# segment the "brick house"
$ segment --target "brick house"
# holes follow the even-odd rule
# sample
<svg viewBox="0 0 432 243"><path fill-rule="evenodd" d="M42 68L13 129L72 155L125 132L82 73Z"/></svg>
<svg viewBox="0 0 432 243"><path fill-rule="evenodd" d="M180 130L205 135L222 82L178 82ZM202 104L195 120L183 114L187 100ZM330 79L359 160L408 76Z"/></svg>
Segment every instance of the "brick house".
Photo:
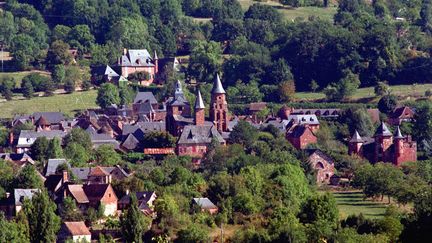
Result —
<svg viewBox="0 0 432 243"><path fill-rule="evenodd" d="M307 125L295 125L295 126L288 129L286 135L286 139L297 149L303 149L307 148L308 145L311 144L317 143L317 138L311 128Z"/></svg>
<svg viewBox="0 0 432 243"><path fill-rule="evenodd" d="M212 142L214 140L223 145L227 144L226 143L222 136L217 130L215 126L211 125L187 125L184 129L177 143L177 154L181 156L186 155L196 158L202 158L207 152L208 147Z"/></svg>
<svg viewBox="0 0 432 243"><path fill-rule="evenodd" d="M387 162L399 166L405 162L413 162L417 161L417 146L416 142L412 140L411 136L403 136L399 127L397 129L394 135L389 130L384 122L382 122L376 131L373 137L361 137L357 130L349 142L349 155L357 155L366 159L373 163L380 162Z"/></svg>
<svg viewBox="0 0 432 243"><path fill-rule="evenodd" d="M158 58L156 52L152 58L147 49L124 49L123 54L119 60L118 65L121 70L121 77L128 78L132 74L138 72L145 72L149 74L149 80L145 80L139 81L140 84L147 86L153 83L159 70L158 69Z"/></svg>
<svg viewBox="0 0 432 243"><path fill-rule="evenodd" d="M308 151L309 152L308 161L313 169L316 171L316 180L317 184L330 184L330 179L334 174L335 170L334 166L334 162L332 158L320 150L317 149Z"/></svg>
<svg viewBox="0 0 432 243"><path fill-rule="evenodd" d="M413 120L414 118L414 112L410 107L404 106L402 107L398 107L390 114L388 119L388 123L392 125L398 126L402 124L402 122L409 122Z"/></svg>
<svg viewBox="0 0 432 243"><path fill-rule="evenodd" d="M298 125L302 125L307 126L311 129L312 132L317 132L315 131L319 130L320 124L318 119L316 115L314 114L309 114L305 115L301 114L291 114L293 115L289 115L287 119L288 120L287 129L293 128L294 127Z"/></svg>

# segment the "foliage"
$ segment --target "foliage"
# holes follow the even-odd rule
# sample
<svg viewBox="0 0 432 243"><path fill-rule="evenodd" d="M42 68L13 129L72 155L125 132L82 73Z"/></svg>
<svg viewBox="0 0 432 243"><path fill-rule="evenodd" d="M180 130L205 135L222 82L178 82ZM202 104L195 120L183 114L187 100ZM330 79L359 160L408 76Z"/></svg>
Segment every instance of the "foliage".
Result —
<svg viewBox="0 0 432 243"><path fill-rule="evenodd" d="M134 193L131 194L130 205L126 212L121 216L120 220L122 227L122 232L124 239L128 242L137 242L135 243L143 242L143 234L148 226L150 220L144 216L138 207L138 202Z"/></svg>
<svg viewBox="0 0 432 243"><path fill-rule="evenodd" d="M389 114L396 108L397 104L397 100L396 96L389 94L390 95L386 95L381 98L378 103L378 108L382 113Z"/></svg>
<svg viewBox="0 0 432 243"><path fill-rule="evenodd" d="M174 147L176 143L176 138L174 137L170 134L166 132L153 131L153 132L146 133L142 141L144 148L165 148Z"/></svg>
<svg viewBox="0 0 432 243"><path fill-rule="evenodd" d="M56 242L57 233L60 228L60 218L55 214L56 206L50 199L46 191L36 192L31 201L26 201L23 208L29 224L30 242Z"/></svg>
<svg viewBox="0 0 432 243"><path fill-rule="evenodd" d="M192 77L201 82L212 82L214 79L221 66L221 57L222 51L219 43L211 41L209 42L201 41L197 41L193 43L193 48L191 52L188 69L188 74Z"/></svg>
<svg viewBox="0 0 432 243"><path fill-rule="evenodd" d="M183 229L178 232L178 238L176 242L187 243L199 242L200 243L208 242L209 237L207 232L204 227L198 224L194 224L184 229Z"/></svg>
<svg viewBox="0 0 432 243"><path fill-rule="evenodd" d="M95 151L95 157L98 163L98 164L106 166L113 166L118 165L121 160L121 156L117 153L112 145L100 145Z"/></svg>
<svg viewBox="0 0 432 243"><path fill-rule="evenodd" d="M102 84L98 91L98 96L97 94L96 102L100 107L105 108L113 104L119 104L121 100L120 99L118 90L116 86L110 83L104 83L106 84Z"/></svg>

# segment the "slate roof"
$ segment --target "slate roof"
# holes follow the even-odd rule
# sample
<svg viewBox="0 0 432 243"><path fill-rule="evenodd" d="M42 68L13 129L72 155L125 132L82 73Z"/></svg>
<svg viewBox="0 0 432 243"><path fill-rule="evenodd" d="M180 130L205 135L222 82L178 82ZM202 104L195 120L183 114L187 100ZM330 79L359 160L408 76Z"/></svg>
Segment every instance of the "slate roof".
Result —
<svg viewBox="0 0 432 243"><path fill-rule="evenodd" d="M203 209L217 209L217 206L211 202L208 198L193 198L193 201L199 206Z"/></svg>
<svg viewBox="0 0 432 243"><path fill-rule="evenodd" d="M59 123L62 121L67 120L61 112L36 112L31 116L33 116L35 121L40 120L38 119L42 116L51 124Z"/></svg>
<svg viewBox="0 0 432 243"><path fill-rule="evenodd" d="M123 147L129 150L134 150L138 148L140 144L140 141L132 134L128 134L126 138L121 144Z"/></svg>
<svg viewBox="0 0 432 243"><path fill-rule="evenodd" d="M198 90L197 93L195 103L195 109L205 109L204 101L203 101L200 90Z"/></svg>
<svg viewBox="0 0 432 243"><path fill-rule="evenodd" d="M47 189L50 192L54 192L59 184L62 182L63 176L61 175L49 175L51 176L46 176L46 181L45 179L44 185Z"/></svg>
<svg viewBox="0 0 432 243"><path fill-rule="evenodd" d="M326 109L292 109L294 110L290 113L293 114L314 114L318 116L325 117L338 117L341 111L341 109L337 109L330 108Z"/></svg>
<svg viewBox="0 0 432 243"><path fill-rule="evenodd" d="M120 75L114 71L111 67L107 65L105 69L104 75L108 76L109 77L119 77Z"/></svg>
<svg viewBox="0 0 432 243"><path fill-rule="evenodd" d="M83 187L85 193L90 202L99 202L103 197L106 192L111 186L110 184L84 184Z"/></svg>
<svg viewBox="0 0 432 243"><path fill-rule="evenodd" d="M119 142L107 134L90 133L91 141L92 143L96 148L102 145L112 145L115 149L119 149Z"/></svg>
<svg viewBox="0 0 432 243"><path fill-rule="evenodd" d="M81 221L77 222L64 222L64 224L66 228L72 236L76 236L91 235L91 233L85 224L84 221Z"/></svg>
<svg viewBox="0 0 432 243"><path fill-rule="evenodd" d="M14 202L16 206L22 206L25 198L31 200L35 193L41 191L38 189L14 189Z"/></svg>
<svg viewBox="0 0 432 243"><path fill-rule="evenodd" d="M216 78L215 76L213 87L211 93L214 94L224 94L226 93L223 87L220 79L219 74L216 74Z"/></svg>
<svg viewBox="0 0 432 243"><path fill-rule="evenodd" d="M127 134L136 133L139 129L144 134L149 132L156 131L164 131L166 130L166 126L165 122L139 122L137 123L132 125L130 124L125 124L123 127L122 135L125 136L129 135Z"/></svg>
<svg viewBox="0 0 432 243"><path fill-rule="evenodd" d="M300 138L309 128L305 126L299 125L300 126L295 126L288 134L289 137L296 138Z"/></svg>
<svg viewBox="0 0 432 243"><path fill-rule="evenodd" d="M88 167L73 167L72 166L71 171L76 177L78 179L82 181L84 181L88 180L88 177L90 173L94 168ZM118 165L117 166L109 167L100 167L102 170L109 174L111 174L114 170L118 168L125 177L127 177L130 175L125 171Z"/></svg>
<svg viewBox="0 0 432 243"><path fill-rule="evenodd" d="M292 121L293 122L297 124L305 124L314 125L318 125L320 124L318 118L317 120L317 116L315 114L305 115L299 114L295 114L293 115L289 115L287 120L290 122Z"/></svg>
<svg viewBox="0 0 432 243"><path fill-rule="evenodd" d="M312 155L316 154L320 156L320 157L324 159L323 163L324 162L331 164L334 164L334 160L328 155L319 149L307 149L306 151L309 155L309 159Z"/></svg>
<svg viewBox="0 0 432 243"><path fill-rule="evenodd" d="M158 104L158 103L155 97L152 92L138 92L135 98L133 103L135 104L138 103L150 102L150 104Z"/></svg>
<svg viewBox="0 0 432 243"><path fill-rule="evenodd" d="M126 55L121 56L121 66L136 66L141 67L143 66L148 67L152 67L154 66L153 61L149 53L146 49L128 49Z"/></svg>
<svg viewBox="0 0 432 243"><path fill-rule="evenodd" d="M65 163L69 165L66 159L49 159L46 166L46 170L45 175L46 177L50 175L54 175L56 172L57 167L61 164Z"/></svg>
<svg viewBox="0 0 432 243"><path fill-rule="evenodd" d="M42 131L25 130L21 130L18 140L17 148L18 147L30 147L33 143L38 137L45 137L48 139L52 139L55 137L62 138L67 135L67 133L63 131L58 130Z"/></svg>
<svg viewBox="0 0 432 243"><path fill-rule="evenodd" d="M143 102L145 103L138 103L134 104L134 109L136 113L141 114L148 114L155 113L155 110L154 110L152 105L148 102Z"/></svg>
<svg viewBox="0 0 432 243"><path fill-rule="evenodd" d="M392 134L384 122L381 122L381 123L377 129L374 136L392 136Z"/></svg>
<svg viewBox="0 0 432 243"><path fill-rule="evenodd" d="M178 144L208 144L212 142L212 139L216 139L219 143L224 143L225 141L221 135L213 125L204 125L200 126L192 125L188 125L186 126L185 126L181 135L178 141Z"/></svg>
<svg viewBox="0 0 432 243"><path fill-rule="evenodd" d="M360 135L359 134L357 130L356 130L349 142L354 142L352 143L358 142L356 143L364 142L364 141Z"/></svg>
<svg viewBox="0 0 432 243"><path fill-rule="evenodd" d="M137 192L135 193L137 200L138 201L147 203L151 198L154 193L155 195L155 192L153 191L143 191L141 192ZM131 198L131 196L129 195L124 195L119 201L119 203L128 204L130 204Z"/></svg>
<svg viewBox="0 0 432 243"><path fill-rule="evenodd" d="M405 138L404 137L401 132L400 128L398 125L396 132L395 133L395 137L393 138L401 139Z"/></svg>
<svg viewBox="0 0 432 243"><path fill-rule="evenodd" d="M395 108L393 112L389 115L389 117L394 118L399 118L403 116L406 111L410 111L410 112L412 111L409 107L405 106L401 107L399 107Z"/></svg>

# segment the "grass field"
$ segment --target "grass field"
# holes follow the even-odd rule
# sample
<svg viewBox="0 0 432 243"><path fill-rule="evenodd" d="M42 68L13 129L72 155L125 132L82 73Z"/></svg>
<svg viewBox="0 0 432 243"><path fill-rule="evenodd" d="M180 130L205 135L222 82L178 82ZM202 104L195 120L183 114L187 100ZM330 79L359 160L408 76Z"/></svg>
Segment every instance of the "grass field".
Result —
<svg viewBox="0 0 432 243"><path fill-rule="evenodd" d="M432 84L414 84L412 85L396 85L390 87L392 93L398 96L409 97L420 97L424 96L425 91L432 88ZM324 94L319 92L315 93L311 92L298 92L295 94L295 98L301 100L314 100L326 98ZM373 87L369 87L367 88L362 88L358 89L354 96L353 94L352 99L370 98L375 96Z"/></svg>
<svg viewBox="0 0 432 243"><path fill-rule="evenodd" d="M383 216L385 212L386 208L388 204L386 204L387 200L384 200L384 202L376 202L369 199L363 200L363 192L334 192L333 194L336 200L338 206L340 218L343 219L352 214L356 214L357 215L361 213L366 217L371 218L379 218Z"/></svg>
<svg viewBox="0 0 432 243"><path fill-rule="evenodd" d="M19 88L21 84L22 79L26 76L34 72L40 73L40 74L48 76L51 74L49 72L39 71L24 71L22 72L0 72L0 82L5 79L12 78L14 79L16 88Z"/></svg>
<svg viewBox="0 0 432 243"><path fill-rule="evenodd" d="M97 94L95 90L91 90L84 92L77 92L70 94L66 94L56 95L48 97L36 97L29 100L16 100L0 102L0 118L11 118L15 114L27 114L32 113L38 111L57 111L62 112L68 115L73 115L75 111L89 108L93 108L98 107L95 102Z"/></svg>
<svg viewBox="0 0 432 243"><path fill-rule="evenodd" d="M269 0L265 2L258 2L251 0L239 0L240 4L241 4L243 9L246 10L255 3L258 3L273 6L279 10L282 13L286 19L291 20L298 18L302 18L306 19L310 16L314 16L329 20L333 20L333 16L335 15L337 8L333 6L327 8L313 7L306 7L292 8L284 6L278 2Z"/></svg>

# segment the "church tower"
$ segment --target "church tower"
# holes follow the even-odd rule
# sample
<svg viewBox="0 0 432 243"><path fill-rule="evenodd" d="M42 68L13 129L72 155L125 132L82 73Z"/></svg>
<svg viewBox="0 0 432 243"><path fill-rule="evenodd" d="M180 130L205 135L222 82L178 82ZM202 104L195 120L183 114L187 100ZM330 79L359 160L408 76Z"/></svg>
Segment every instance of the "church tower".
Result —
<svg viewBox="0 0 432 243"><path fill-rule="evenodd" d="M394 142L395 150L395 158L394 163L397 165L399 165L400 158L403 156L404 150L404 137L401 132L399 126L398 126L396 131L394 139L395 143Z"/></svg>
<svg viewBox="0 0 432 243"><path fill-rule="evenodd" d="M352 155L361 155L361 149L364 142L360 135L359 134L357 130L356 130L353 136L349 142L349 154Z"/></svg>
<svg viewBox="0 0 432 243"><path fill-rule="evenodd" d="M216 127L219 132L224 132L228 130L228 110L226 98L226 93L222 85L218 74L217 73L214 81L213 88L211 92L210 116L210 120L214 123Z"/></svg>
<svg viewBox="0 0 432 243"><path fill-rule="evenodd" d="M194 121L195 125L200 126L204 125L205 119L205 106L199 89L198 89L195 102L195 106Z"/></svg>
<svg viewBox="0 0 432 243"><path fill-rule="evenodd" d="M373 162L388 162L392 160L389 149L390 147L393 143L393 136L392 134L384 122L383 121L377 129L374 136L375 140L375 161Z"/></svg>

